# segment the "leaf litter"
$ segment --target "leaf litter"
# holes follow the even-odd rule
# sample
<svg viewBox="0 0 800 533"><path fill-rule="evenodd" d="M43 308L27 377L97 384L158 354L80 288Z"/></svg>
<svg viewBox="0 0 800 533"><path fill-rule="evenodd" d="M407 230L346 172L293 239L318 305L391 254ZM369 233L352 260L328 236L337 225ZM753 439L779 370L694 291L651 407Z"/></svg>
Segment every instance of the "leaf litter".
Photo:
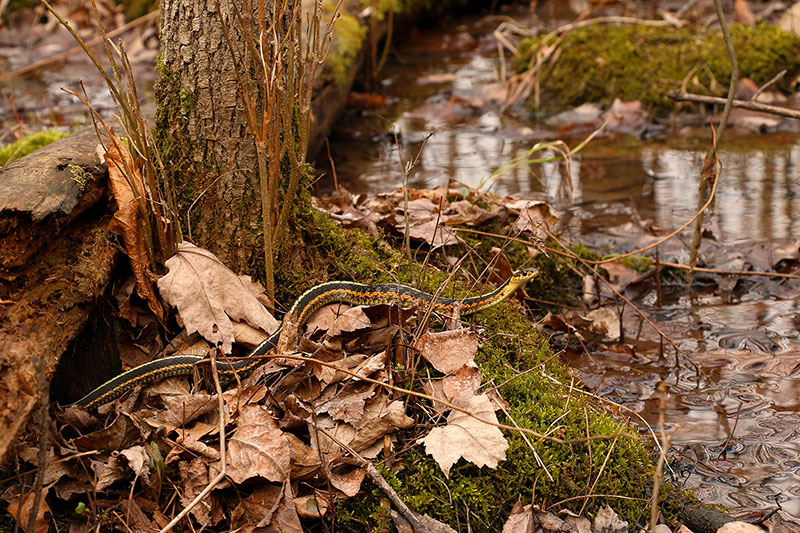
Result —
<svg viewBox="0 0 800 533"><path fill-rule="evenodd" d="M383 305L350 307L336 304L319 309L306 323L295 347L312 356L314 361L296 361L285 352L265 362L249 376L231 382L223 395L226 436L226 478L185 518L197 527L221 527L251 531L268 525L278 531L300 531L300 520L328 515L337 501L358 496L369 469L357 461L370 461L413 438L437 463L446 477L460 460L491 469L504 460L509 446L494 412L506 403L495 390L481 393L482 375L474 361L480 336L466 327L414 335L418 311ZM53 486L48 499L92 502L86 489L97 492L93 510L86 511L83 523L123 524L114 511L145 529L161 527L196 497L221 470L218 399L216 393L202 390L202 379L191 388L186 378L172 378L134 392L104 407L97 416L71 407L58 415L57 423L61 442L47 468ZM205 340L192 349L201 354L212 344L230 355L235 342L251 348L279 325L264 308L263 289L248 278L234 275L209 252L184 241L168 263L169 273L157 282L160 294L175 310L185 329L168 347L169 352L188 349L197 331ZM407 226L432 227L419 243L434 249L452 234L449 224L469 225L501 220L512 233L537 240L553 230L559 220L544 203L496 197L456 183L455 187L412 192L406 221L400 191L373 197L352 197L343 190L332 200L317 200L317 206L346 214L350 225L368 219L373 227L389 227L399 236ZM412 413L405 394L379 384L395 385L395 366L413 361L408 352L419 354L428 367L421 384L435 401L429 423ZM505 280L511 267L501 250L493 250L500 272L494 282ZM432 518L416 515L434 530L448 530ZM124 289L120 301L129 302L130 288ZM99 509L113 510L101 517Z"/></svg>

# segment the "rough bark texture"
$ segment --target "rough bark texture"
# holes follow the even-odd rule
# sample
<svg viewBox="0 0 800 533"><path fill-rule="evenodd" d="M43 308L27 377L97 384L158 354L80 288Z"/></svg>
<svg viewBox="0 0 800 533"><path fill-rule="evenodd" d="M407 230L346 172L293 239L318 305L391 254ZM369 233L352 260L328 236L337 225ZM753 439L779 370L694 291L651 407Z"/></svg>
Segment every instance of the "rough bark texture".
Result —
<svg viewBox="0 0 800 533"><path fill-rule="evenodd" d="M261 250L260 225L260 204L254 142L248 129L231 54L222 29L215 0L163 0L161 4L161 60L157 93L157 127L162 137L167 163L174 169L178 188L184 201L181 207L187 209L197 199L190 216L191 228L183 227L184 233L191 229L193 240L215 252L224 264L236 271L246 270L254 252ZM224 11L229 2L222 0L219 7ZM234 31L230 35L236 42L239 33Z"/></svg>

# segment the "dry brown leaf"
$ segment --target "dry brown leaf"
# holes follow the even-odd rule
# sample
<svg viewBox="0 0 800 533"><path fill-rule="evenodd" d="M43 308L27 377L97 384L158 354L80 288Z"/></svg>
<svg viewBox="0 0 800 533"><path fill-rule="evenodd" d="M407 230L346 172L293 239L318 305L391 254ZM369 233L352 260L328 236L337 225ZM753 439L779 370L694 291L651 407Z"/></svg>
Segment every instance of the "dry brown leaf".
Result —
<svg viewBox="0 0 800 533"><path fill-rule="evenodd" d="M409 236L412 240L425 242L433 249L445 246L458 244L462 242L461 240L451 228L443 225L441 221L437 224L437 220L430 220L410 225L408 230ZM395 227L401 233L405 233L405 224L401 223Z"/></svg>
<svg viewBox="0 0 800 533"><path fill-rule="evenodd" d="M289 444L291 465L291 476L292 480L300 479L319 469L321 463L319 455L310 447L292 433L285 433Z"/></svg>
<svg viewBox="0 0 800 533"><path fill-rule="evenodd" d="M325 454L325 460L329 462L341 454L342 450L342 445L350 445L357 434L357 430L352 425L345 423L339 423L335 421L328 415L322 415L317 417L315 426L316 432L316 440L312 438L312 446L318 447L319 453Z"/></svg>
<svg viewBox="0 0 800 533"><path fill-rule="evenodd" d="M177 253L165 262L169 272L158 281L158 288L164 300L177 309L189 333L197 331L212 344L221 346L223 352L230 353L234 337L234 328L231 320L244 322L270 333L278 329L279 323L268 312L251 291L253 285L245 282L221 263L212 253L183 240L178 246Z"/></svg>
<svg viewBox="0 0 800 533"><path fill-rule="evenodd" d="M448 525L441 522L431 517L427 513L422 515L417 515L417 518L422 525L427 528L430 533L458 533Z"/></svg>
<svg viewBox="0 0 800 533"><path fill-rule="evenodd" d="M334 420L340 420L355 425L359 424L364 416L365 403L370 398L375 395L375 391L371 387L365 391L356 392L349 390L337 394L333 397L315 407L317 414L328 412Z"/></svg>
<svg viewBox="0 0 800 533"><path fill-rule="evenodd" d="M248 479L259 477L272 481L282 482L288 479L290 468L290 453L289 444L284 434L277 426L268 409L261 405L248 404L242 407L240 416L237 422L238 428L228 442L228 475L236 483L241 483Z"/></svg>
<svg viewBox="0 0 800 533"><path fill-rule="evenodd" d="M429 395L440 401L434 401L432 407L433 412L438 416L448 410L447 406L442 402L448 401L443 391L443 379L431 379L425 381L423 386L424 388L424 392Z"/></svg>
<svg viewBox="0 0 800 533"><path fill-rule="evenodd" d="M519 216L509 232L512 235L517 235L528 232L534 240L539 241L545 241L555 225L560 219L560 217L550 205L542 201L516 200L507 206L512 212L519 211Z"/></svg>
<svg viewBox="0 0 800 533"><path fill-rule="evenodd" d="M64 476L69 476L74 477L75 474L67 462L57 462L60 458L50 449L48 453L44 475L43 485L49 485L57 481ZM39 449L31 446L21 444L17 446L17 457L34 466L38 467L39 461Z"/></svg>
<svg viewBox="0 0 800 533"><path fill-rule="evenodd" d="M433 218L436 218L438 209L438 203L434 203L431 199L423 197L408 201L407 210L404 203L400 203L395 209L400 214L407 213L408 219L412 221L427 221Z"/></svg>
<svg viewBox="0 0 800 533"><path fill-rule="evenodd" d="M507 520L503 526L502 533L533 533L535 531L531 509L531 505L523 505L519 499L514 505Z"/></svg>
<svg viewBox="0 0 800 533"><path fill-rule="evenodd" d="M588 331L604 338L614 340L619 339L621 332L621 325L619 315L608 307L601 307L586 314L585 319L589 321Z"/></svg>
<svg viewBox="0 0 800 533"><path fill-rule="evenodd" d="M578 516L568 516L566 521L560 518L551 512L543 511L536 505L522 505L521 501L517 501L514 506L503 528L503 533L532 533L542 531L568 533L590 533L583 529L589 521L585 519L573 520Z"/></svg>
<svg viewBox="0 0 800 533"><path fill-rule="evenodd" d="M190 460L182 461L179 464L179 470L182 482L183 491L180 491L181 503L185 508L208 484L209 480L208 468L202 457L196 457ZM208 524L210 520L211 506L208 500L204 499L194 506L190 512L201 526Z"/></svg>
<svg viewBox="0 0 800 533"><path fill-rule="evenodd" d="M329 508L329 504L324 498L313 495L308 495L294 498L294 501L297 512L302 518L321 518L326 514Z"/></svg>
<svg viewBox="0 0 800 533"><path fill-rule="evenodd" d="M433 428L429 434L420 441L425 445L426 452L434 458L447 477L452 466L462 457L466 460L480 467L485 466L495 469L500 460L505 460L508 444L499 428L475 419L460 411L453 411L448 417L446 426ZM486 421L497 423L493 405L487 395L475 396L464 405L465 410Z"/></svg>
<svg viewBox="0 0 800 533"><path fill-rule="evenodd" d="M482 376L480 370L475 366L467 365L458 370L454 375L446 376L442 381L442 391L445 397L448 401L457 405L468 404L471 398L475 395L481 384Z"/></svg>
<svg viewBox="0 0 800 533"><path fill-rule="evenodd" d="M369 319L365 314L362 307L352 307L342 304L332 304L319 309L312 314L307 322L306 327L308 332L323 331L327 331L330 336L336 336L340 335L344 332L351 332L371 327L371 323Z"/></svg>
<svg viewBox="0 0 800 533"><path fill-rule="evenodd" d="M504 214L504 210L500 208L495 208L491 212L467 200L461 200L450 204L450 213L446 218L446 223L451 226L456 225L462 225L475 226L480 225L499 217Z"/></svg>
<svg viewBox="0 0 800 533"><path fill-rule="evenodd" d="M501 248L493 247L491 251L492 257L490 261L491 269L489 272L489 282L500 285L512 276L514 269L510 261L505 253Z"/></svg>
<svg viewBox="0 0 800 533"><path fill-rule="evenodd" d="M278 533L303 533L296 507L294 503L294 497L292 493L291 484L286 482L283 488L283 495L269 525L275 528Z"/></svg>
<svg viewBox="0 0 800 533"><path fill-rule="evenodd" d="M357 427L357 432L349 445L357 450L370 445L385 435L401 428L407 428L414 425L414 420L405 414L404 403L399 400L389 402L386 396L382 395L375 400L366 404L362 422Z"/></svg>
<svg viewBox="0 0 800 533"><path fill-rule="evenodd" d="M19 524L22 531L35 531L35 533L47 533L49 529L49 521L45 516L46 513L51 513L45 498L52 485L43 487L40 504L32 528L29 523L30 516L34 503L35 495L34 491L27 492L22 498L18 496L8 499L8 507L7 511Z"/></svg>
<svg viewBox="0 0 800 533"><path fill-rule="evenodd" d="M142 417L155 428L164 427L171 431L177 428L185 426L205 414L217 409L216 396L200 391L194 394L190 394L180 390L178 394L170 394L162 393L159 398L164 405L163 409L152 410L152 415L143 415Z"/></svg>
<svg viewBox="0 0 800 533"><path fill-rule="evenodd" d="M143 446L137 445L120 452L120 455L124 457L127 461L128 466L134 473L137 478L145 476L150 472L150 459Z"/></svg>
<svg viewBox="0 0 800 533"><path fill-rule="evenodd" d="M146 197L146 191L141 173L123 142L111 132L110 143L104 157L109 173L109 182L118 207L109 225L110 230L122 236L133 274L136 280L137 291L162 324L164 321L164 313L160 302L155 293L150 272L150 261L145 233L146 229L139 206L149 201Z"/></svg>
<svg viewBox="0 0 800 533"><path fill-rule="evenodd" d="M593 526L593 531L600 533L623 533L629 531L628 522L621 520L619 516L605 503L596 514Z"/></svg>
<svg viewBox="0 0 800 533"><path fill-rule="evenodd" d="M468 363L472 363L478 347L478 339L477 334L465 328L456 330L431 333L427 333L415 341L414 346L426 360L430 362L437 370L446 374L453 374Z"/></svg>
<svg viewBox="0 0 800 533"><path fill-rule="evenodd" d="M235 343L250 349L254 348L259 345L267 338L268 334L261 329L253 327L244 322L233 322Z"/></svg>
<svg viewBox="0 0 800 533"><path fill-rule="evenodd" d="M131 498L126 501L126 526L132 530L138 532L148 532L156 530L139 504L136 498Z"/></svg>
<svg viewBox="0 0 800 533"><path fill-rule="evenodd" d="M353 497L359 492L361 485L366 475L366 471L362 468L354 468L351 470L342 474L331 472L329 478L331 485L340 491L348 497Z"/></svg>
<svg viewBox="0 0 800 533"><path fill-rule="evenodd" d="M125 471L116 456L111 456L105 461L92 460L90 463L96 478L94 485L94 490L98 492L103 491L115 482L126 477Z"/></svg>
<svg viewBox="0 0 800 533"><path fill-rule="evenodd" d="M107 427L75 439L71 442L77 449L82 451L93 450L100 450L113 451L125 448L129 442L130 443L139 436L139 431L127 416L120 415Z"/></svg>
<svg viewBox="0 0 800 533"><path fill-rule="evenodd" d="M269 525L283 495L282 485L268 484L255 487L252 494L240 500L238 504L231 514L231 529L235 530L246 525L257 525L257 527L263 527Z"/></svg>

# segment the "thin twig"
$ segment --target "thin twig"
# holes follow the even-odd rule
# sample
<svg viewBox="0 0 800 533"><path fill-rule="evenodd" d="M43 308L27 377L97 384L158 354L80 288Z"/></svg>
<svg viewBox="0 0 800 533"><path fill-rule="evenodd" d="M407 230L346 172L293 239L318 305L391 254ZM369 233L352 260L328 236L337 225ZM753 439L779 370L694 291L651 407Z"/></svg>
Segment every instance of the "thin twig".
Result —
<svg viewBox="0 0 800 533"><path fill-rule="evenodd" d="M726 455L726 451L727 447L734 435L740 418L741 409L744 403L740 401L737 409L735 421L734 425L723 446L717 459L722 459Z"/></svg>
<svg viewBox="0 0 800 533"><path fill-rule="evenodd" d="M420 533L431 533L431 530L420 521L415 513L408 507L375 467L372 463L368 462L364 465L367 474L370 478L386 495L397 509L400 514L412 525L415 532Z"/></svg>
<svg viewBox="0 0 800 533"><path fill-rule="evenodd" d="M616 437L612 435L596 435L591 437L576 439L562 439L543 434L523 427L517 427L488 420L479 417L473 413L446 400L430 395L392 385L357 373L347 368L325 361L316 358L303 355L277 354L267 354L269 355L239 358L231 358L231 360L272 359L285 359L306 362L327 367L343 373L362 381L380 386L393 391L413 396L443 405L452 410L456 411L485 424L512 432L523 433L560 444L574 444L597 440L611 440Z"/></svg>
<svg viewBox="0 0 800 533"><path fill-rule="evenodd" d="M660 429L661 439L661 450L653 477L653 481L650 522L649 529L650 533L655 533L659 514L658 497L663 476L667 453L668 453L674 429L670 433L666 433L665 426L666 397L667 391L665 383L663 381L658 385L659 397L659 411L658 424Z"/></svg>
<svg viewBox="0 0 800 533"><path fill-rule="evenodd" d="M218 399L218 404L220 421L219 423L220 445L221 469L217 476L209 482L209 483L188 505L159 532L162 533L167 533L176 525L198 504L203 500L226 475L227 458L225 429L226 421L224 399L217 368L216 350L210 357L212 371L212 375Z"/></svg>
<svg viewBox="0 0 800 533"><path fill-rule="evenodd" d="M753 95L748 99L752 102L755 102L763 91L776 82L783 78L787 72L787 69L784 69L781 71L768 81L757 89Z"/></svg>
<svg viewBox="0 0 800 533"><path fill-rule="evenodd" d="M717 153L717 147L723 136L728 120L737 88L739 73L736 55L721 5L720 0L714 0L716 12L728 53L731 69L728 94L716 134L712 136L712 143L706 153L705 158L698 185L697 211L702 214L706 207L702 207L709 190L712 172L711 165L715 166L715 174L719 173L720 162ZM699 215L696 219L689 252L690 256L688 264L692 267L696 266L697 256L702 239L702 232L704 217ZM714 130L712 125L712 135Z"/></svg>
<svg viewBox="0 0 800 533"><path fill-rule="evenodd" d="M783 116L796 119L800 119L800 111L792 109L771 105L745 100L734 99L731 103L732 107L745 109ZM725 98L695 94L676 90L668 92L667 96L677 101L686 101L709 104L720 105L724 105L727 101Z"/></svg>
<svg viewBox="0 0 800 533"><path fill-rule="evenodd" d="M29 516L27 529L32 532L35 531L36 518L38 514L42 501L44 480L47 463L47 455L49 440L49 427L50 423L49 410L49 385L45 371L45 359L47 352L47 346L40 353L38 358L34 359L33 364L37 375L40 394L40 408L39 413L40 437L38 455L38 471L34 486L34 500Z"/></svg>
<svg viewBox="0 0 800 533"><path fill-rule="evenodd" d="M603 473L605 469L613 451L615 449L616 443L619 437L625 430L625 426L623 425L615 436L613 441L608 450L605 457L600 469L589 491L589 496L593 492ZM587 497L584 501L580 510L577 514L581 515L589 501Z"/></svg>

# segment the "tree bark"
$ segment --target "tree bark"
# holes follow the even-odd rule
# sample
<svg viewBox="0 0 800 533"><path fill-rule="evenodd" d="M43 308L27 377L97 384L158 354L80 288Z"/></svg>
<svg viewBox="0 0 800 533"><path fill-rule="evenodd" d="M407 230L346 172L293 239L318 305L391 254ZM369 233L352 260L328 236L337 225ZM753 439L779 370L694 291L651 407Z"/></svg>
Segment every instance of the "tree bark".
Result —
<svg viewBox="0 0 800 533"><path fill-rule="evenodd" d="M157 133L165 163L171 170L179 195L183 234L217 254L220 260L235 271L260 271L263 266L263 238L261 228L261 205L254 138L249 130L233 61L221 24L218 8L229 21L227 9L241 7L241 3L222 0L161 0L161 57L156 91L157 105ZM231 23L227 26L234 47L240 47L242 40L237 23ZM240 71L250 78L251 86L257 87L251 68L240 67ZM241 48L235 52L241 58Z"/></svg>

